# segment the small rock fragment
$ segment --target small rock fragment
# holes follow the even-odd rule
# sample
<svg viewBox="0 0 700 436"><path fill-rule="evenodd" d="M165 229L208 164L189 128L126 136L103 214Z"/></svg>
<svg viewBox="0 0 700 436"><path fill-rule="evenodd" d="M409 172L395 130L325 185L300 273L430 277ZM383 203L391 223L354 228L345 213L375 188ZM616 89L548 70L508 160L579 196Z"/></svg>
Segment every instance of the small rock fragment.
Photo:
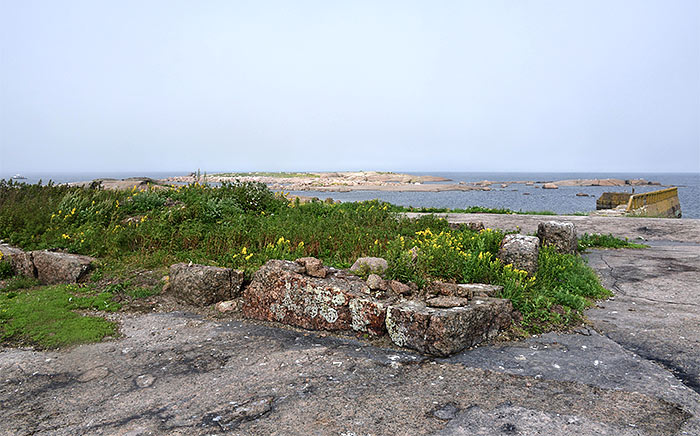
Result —
<svg viewBox="0 0 700 436"><path fill-rule="evenodd" d="M305 257L295 260L298 264L305 267L307 274L313 277L325 278L328 272L327 268L323 264L322 260L312 257Z"/></svg>
<svg viewBox="0 0 700 436"><path fill-rule="evenodd" d="M451 296L440 296L431 298L426 301L427 305L431 307L442 308L447 308L465 306L469 304L469 300L466 298Z"/></svg>
<svg viewBox="0 0 700 436"><path fill-rule="evenodd" d="M402 295L409 295L413 293L413 291L409 285L400 282L396 280L390 280L389 285L390 289L397 294Z"/></svg>
<svg viewBox="0 0 700 436"><path fill-rule="evenodd" d="M357 273L361 273L365 272L379 274L383 274L388 267L388 263L385 259L376 257L363 257L357 259L350 269L350 271Z"/></svg>
<svg viewBox="0 0 700 436"><path fill-rule="evenodd" d="M226 301L222 301L217 303L216 305L216 309L220 312L222 313L229 312L236 310L236 302L232 300L228 300Z"/></svg>

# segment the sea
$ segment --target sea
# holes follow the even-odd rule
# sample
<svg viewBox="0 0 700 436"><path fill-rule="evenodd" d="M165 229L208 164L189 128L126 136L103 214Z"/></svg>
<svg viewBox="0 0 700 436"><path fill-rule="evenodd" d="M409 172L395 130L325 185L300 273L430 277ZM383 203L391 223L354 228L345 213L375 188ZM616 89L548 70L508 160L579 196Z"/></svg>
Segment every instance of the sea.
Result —
<svg viewBox="0 0 700 436"><path fill-rule="evenodd" d="M642 179L661 183L661 186L583 187L564 187L548 190L521 184L510 184L504 188L493 184L490 191L398 192L373 191L333 192L307 191L292 191L291 194L329 198L345 202L377 199L404 206L446 208L466 208L472 206L491 208L505 208L517 211L550 211L560 214L595 211L596 199L604 192L633 192L639 193L661 189L665 186L678 186L682 218L700 218L700 173L621 173L611 172L601 173L579 172L443 172L430 172L410 172L410 174L440 176L451 180L443 183L476 182L485 180L502 182L523 181L546 182L571 179L601 179L605 178L628 179ZM121 178L145 176L157 179L173 176L186 176L189 172L68 172L24 173L26 183L36 183L40 180L45 184L50 180L56 183L83 181L99 178ZM0 179L8 179L15 174L2 173ZM584 193L590 196L576 196Z"/></svg>

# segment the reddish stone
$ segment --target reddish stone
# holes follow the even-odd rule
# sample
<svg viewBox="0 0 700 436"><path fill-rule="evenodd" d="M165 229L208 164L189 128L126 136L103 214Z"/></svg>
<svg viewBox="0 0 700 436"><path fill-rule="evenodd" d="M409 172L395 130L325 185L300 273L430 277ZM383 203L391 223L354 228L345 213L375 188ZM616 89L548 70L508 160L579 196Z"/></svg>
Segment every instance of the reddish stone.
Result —
<svg viewBox="0 0 700 436"><path fill-rule="evenodd" d="M243 292L243 314L250 318L273 321L308 329L321 330L353 330L378 335L385 334L385 305L380 301L368 295L369 289L364 281L357 277L344 275L340 272L332 271L323 279L305 275L300 272L296 263L278 260L270 260L254 274L253 281Z"/></svg>
<svg viewBox="0 0 700 436"><path fill-rule="evenodd" d="M321 260L313 257L306 257L295 260L298 264L305 267L306 274L315 277L322 278L326 277L328 271Z"/></svg>

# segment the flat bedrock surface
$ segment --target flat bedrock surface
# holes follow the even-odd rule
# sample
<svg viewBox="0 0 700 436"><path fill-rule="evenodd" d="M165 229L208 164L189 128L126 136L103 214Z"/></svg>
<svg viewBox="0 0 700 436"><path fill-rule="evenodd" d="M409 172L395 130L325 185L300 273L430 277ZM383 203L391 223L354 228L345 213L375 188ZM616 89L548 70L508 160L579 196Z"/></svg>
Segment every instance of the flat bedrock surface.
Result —
<svg viewBox="0 0 700 436"><path fill-rule="evenodd" d="M443 435L564 434L651 435L700 434L700 398L697 387L700 357L700 310L698 296L700 245L697 220L661 220L566 217L480 216L453 216L450 220L483 221L489 227L520 225L524 233L534 232L539 221L553 219L575 221L580 232L611 233L632 238L639 227L647 227L651 248L643 250L590 250L590 263L617 295L587 313L593 325L569 334L551 333L519 342L501 343L469 350L447 359L430 359L411 352L375 346L352 338L282 328L262 322L231 320L207 320L187 313L119 314L123 337L109 342L80 346L63 352L40 352L7 348L0 350L0 434L74 435L79 434L134 435L149 434L332 435L439 434Z"/></svg>

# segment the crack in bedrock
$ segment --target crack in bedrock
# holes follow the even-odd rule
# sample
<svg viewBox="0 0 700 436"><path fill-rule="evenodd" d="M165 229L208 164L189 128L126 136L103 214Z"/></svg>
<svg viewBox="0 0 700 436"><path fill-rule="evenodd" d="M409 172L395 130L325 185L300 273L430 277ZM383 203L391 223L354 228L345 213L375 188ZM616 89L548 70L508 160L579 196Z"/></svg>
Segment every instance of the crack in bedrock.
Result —
<svg viewBox="0 0 700 436"><path fill-rule="evenodd" d="M664 358L659 356L652 350L621 338L615 338L609 333L598 331L602 334L628 351L632 352L645 359L657 363L669 371L685 386L700 394L700 381L698 378L698 374L694 374L680 367L670 359ZM599 259L608 267L609 275L613 281L611 288L623 296L633 299L641 299L653 302L665 304L689 306L700 306L692 303L679 303L653 299L644 297L627 295L618 285L618 281L623 279L615 275L615 268L610 264L601 252Z"/></svg>

